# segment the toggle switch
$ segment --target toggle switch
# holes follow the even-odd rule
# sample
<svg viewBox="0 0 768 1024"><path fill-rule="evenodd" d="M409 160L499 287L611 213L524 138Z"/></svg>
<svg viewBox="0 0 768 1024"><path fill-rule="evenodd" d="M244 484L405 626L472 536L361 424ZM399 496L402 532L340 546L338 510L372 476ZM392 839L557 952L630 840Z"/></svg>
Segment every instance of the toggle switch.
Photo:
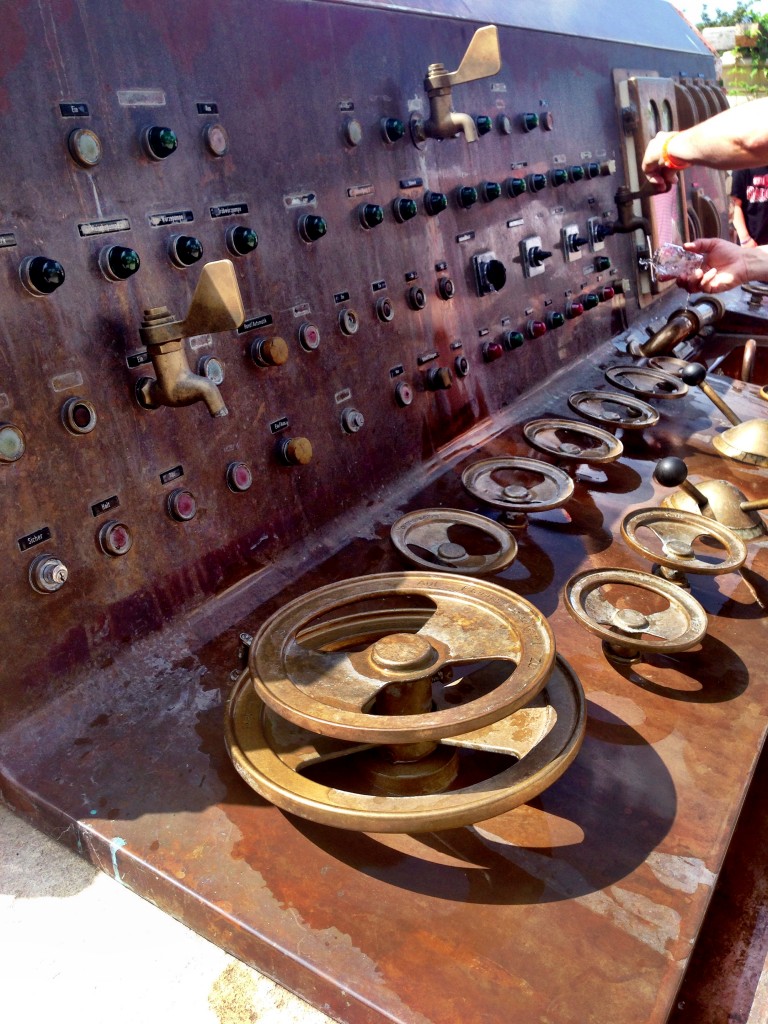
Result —
<svg viewBox="0 0 768 1024"><path fill-rule="evenodd" d="M588 239L580 236L578 230L578 224L568 224L561 229L561 245L566 262L571 262L582 258L581 248L588 243Z"/></svg>
<svg viewBox="0 0 768 1024"><path fill-rule="evenodd" d="M42 256L24 258L19 267L19 273L21 281L25 288L35 296L49 295L62 285L65 279L64 268L57 260Z"/></svg>
<svg viewBox="0 0 768 1024"><path fill-rule="evenodd" d="M175 152L178 146L178 139L174 131L167 127L153 126L144 129L141 136L141 144L147 156L157 161L165 159Z"/></svg>
<svg viewBox="0 0 768 1024"><path fill-rule="evenodd" d="M194 236L176 235L171 237L168 244L168 254L173 264L182 269L193 265L203 257L203 247L201 241Z"/></svg>
<svg viewBox="0 0 768 1024"><path fill-rule="evenodd" d="M541 238L537 236L531 236L519 242L519 248L524 275L530 278L545 273L544 261L552 256L552 252L541 249Z"/></svg>

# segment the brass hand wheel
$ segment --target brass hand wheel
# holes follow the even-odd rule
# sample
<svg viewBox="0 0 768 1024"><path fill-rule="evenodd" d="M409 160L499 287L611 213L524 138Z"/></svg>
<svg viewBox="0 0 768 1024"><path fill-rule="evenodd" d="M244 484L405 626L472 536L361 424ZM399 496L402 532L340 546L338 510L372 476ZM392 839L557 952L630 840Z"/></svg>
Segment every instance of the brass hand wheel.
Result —
<svg viewBox="0 0 768 1024"><path fill-rule="evenodd" d="M605 372L605 378L617 387L632 394L659 399L667 399L678 398L687 394L688 386L675 376L649 366L643 367L618 365L608 368Z"/></svg>
<svg viewBox="0 0 768 1024"><path fill-rule="evenodd" d="M405 514L393 524L390 535L392 542L404 558L419 567L431 570L449 570L468 575L479 575L499 572L511 564L517 554L517 543L507 529L482 515L455 509L422 509Z"/></svg>
<svg viewBox="0 0 768 1024"><path fill-rule="evenodd" d="M533 512L545 511L560 507L570 499L574 490L574 482L565 472L557 467L527 457L509 457L482 460L472 464L462 473L462 484L471 495L492 507L509 513L523 515Z"/></svg>
<svg viewBox="0 0 768 1024"><path fill-rule="evenodd" d="M461 753L468 761L491 758L495 772L479 782L474 774L460 788L452 775L450 791L399 795L377 791L375 766L380 749L331 739L296 727L277 716L257 697L247 671L240 676L227 705L226 741L234 766L248 785L281 809L327 825L358 831L412 833L465 826L500 814L534 798L560 777L577 755L585 730L586 716L584 695L578 679L564 660L558 657L546 686L528 706L491 725L443 740L439 749L454 758ZM309 777L331 769L331 780Z"/></svg>
<svg viewBox="0 0 768 1024"><path fill-rule="evenodd" d="M685 583L683 572L689 572L708 575L716 575L734 571L743 565L747 552L745 544L731 530L719 523L697 514L670 508L642 508L626 514L621 525L622 537L635 551L677 574L663 573L668 579ZM711 538L720 546L707 558L697 554L694 545L701 538ZM659 543L642 539L639 533L646 529Z"/></svg>
<svg viewBox="0 0 768 1024"><path fill-rule="evenodd" d="M665 355L657 355L649 358L647 365L652 368L659 370L671 376L679 377L682 371L689 365L687 361L676 357Z"/></svg>
<svg viewBox="0 0 768 1024"><path fill-rule="evenodd" d="M547 621L527 602L497 585L450 575L413 572L378 575L331 584L288 604L264 624L250 646L249 667L238 680L227 710L227 745L235 766L250 786L285 810L340 827L376 831L414 831L465 824L498 814L532 797L555 780L575 757L584 732L584 700L579 682L564 662L554 665L553 639Z"/></svg>
<svg viewBox="0 0 768 1024"><path fill-rule="evenodd" d="M609 658L630 663L640 659L641 652L672 653L686 650L696 645L706 633L707 617L703 608L692 596L673 583L650 574L628 569L587 570L574 576L567 583L564 592L565 605L570 614L584 627L602 639L604 651ZM612 588L616 595L614 604L609 598L606 588Z"/></svg>
<svg viewBox="0 0 768 1024"><path fill-rule="evenodd" d="M544 684L554 660L554 640L547 619L529 602L494 583L438 573L409 572L371 575L330 584L296 599L275 613L261 628L250 649L249 668L259 697L281 716L298 725L339 739L392 744L439 739L493 722L531 700ZM439 673L451 673L456 666L484 662L493 658L505 666L498 686L467 706L432 712L431 680ZM413 690L425 690L425 696L411 702L416 710L398 708L397 716L381 711L390 687Z"/></svg>
<svg viewBox="0 0 768 1024"><path fill-rule="evenodd" d="M656 424L659 419L659 413L653 407L637 398L622 393L593 391L588 390L574 393L568 399L568 405L576 413L595 423L630 430L640 430Z"/></svg>
<svg viewBox="0 0 768 1024"><path fill-rule="evenodd" d="M523 432L529 444L538 450L562 459L584 463L605 463L613 461L623 453L623 444L606 430L569 419L551 418L532 420L524 425Z"/></svg>

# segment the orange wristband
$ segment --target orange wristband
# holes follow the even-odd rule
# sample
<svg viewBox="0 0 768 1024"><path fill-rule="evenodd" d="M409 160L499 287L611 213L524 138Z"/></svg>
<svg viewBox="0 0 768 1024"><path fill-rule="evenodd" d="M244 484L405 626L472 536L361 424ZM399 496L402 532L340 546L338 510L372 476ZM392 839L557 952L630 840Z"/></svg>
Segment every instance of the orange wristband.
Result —
<svg viewBox="0 0 768 1024"><path fill-rule="evenodd" d="M669 153L668 149L669 145L673 138L680 134L676 131L669 134L665 140L662 146L660 162L663 166L676 171L684 170L690 167L690 163L676 158Z"/></svg>

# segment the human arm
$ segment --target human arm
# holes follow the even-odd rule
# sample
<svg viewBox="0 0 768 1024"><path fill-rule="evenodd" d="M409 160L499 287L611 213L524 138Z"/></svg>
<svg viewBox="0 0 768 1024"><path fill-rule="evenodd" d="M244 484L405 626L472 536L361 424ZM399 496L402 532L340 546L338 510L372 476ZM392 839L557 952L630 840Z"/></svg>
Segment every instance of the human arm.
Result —
<svg viewBox="0 0 768 1024"><path fill-rule="evenodd" d="M680 132L659 132L650 142L643 157L642 170L659 191L667 191L676 181L678 171L694 164L725 170L752 167L768 163L768 97L733 107Z"/></svg>
<svg viewBox="0 0 768 1024"><path fill-rule="evenodd" d="M732 195L733 209L732 219L734 228L738 236L741 247L757 247L757 242L750 236L746 221L741 199Z"/></svg>
<svg viewBox="0 0 768 1024"><path fill-rule="evenodd" d="M746 248L718 238L704 238L684 244L687 251L698 253L705 257L704 266L688 272L677 278L676 283L690 293L699 292L712 293L724 291L751 280L768 281L768 246L756 246L752 248Z"/></svg>

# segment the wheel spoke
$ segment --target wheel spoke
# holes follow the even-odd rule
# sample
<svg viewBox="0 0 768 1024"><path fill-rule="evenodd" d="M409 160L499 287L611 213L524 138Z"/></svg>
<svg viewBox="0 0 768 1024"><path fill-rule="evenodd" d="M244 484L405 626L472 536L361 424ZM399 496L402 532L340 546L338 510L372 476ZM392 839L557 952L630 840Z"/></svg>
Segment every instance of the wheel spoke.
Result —
<svg viewBox="0 0 768 1024"><path fill-rule="evenodd" d="M388 682L363 676L354 667L347 652L327 652L311 650L292 640L287 644L284 657L286 673L295 686L319 702L347 710L362 711Z"/></svg>
<svg viewBox="0 0 768 1024"><path fill-rule="evenodd" d="M509 621L504 621L484 608L466 600L460 601L438 597L436 611L418 632L429 641L442 645L447 651L446 661L452 663L464 663L493 659L503 659L519 662L522 648L519 632L513 629Z"/></svg>
<svg viewBox="0 0 768 1024"><path fill-rule="evenodd" d="M551 707L542 703L541 706L530 706L519 710L508 717L485 727L442 740L443 744L481 751L505 754L521 759L535 747L553 727L557 719L556 711Z"/></svg>

